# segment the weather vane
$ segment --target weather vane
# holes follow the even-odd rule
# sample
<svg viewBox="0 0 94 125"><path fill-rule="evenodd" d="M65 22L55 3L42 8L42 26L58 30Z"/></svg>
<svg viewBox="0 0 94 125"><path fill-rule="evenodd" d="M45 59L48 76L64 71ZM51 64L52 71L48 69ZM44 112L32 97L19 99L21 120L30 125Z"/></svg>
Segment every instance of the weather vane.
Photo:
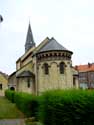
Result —
<svg viewBox="0 0 94 125"><path fill-rule="evenodd" d="M3 20L3 18L1 14L0 17L0 24Z"/></svg>

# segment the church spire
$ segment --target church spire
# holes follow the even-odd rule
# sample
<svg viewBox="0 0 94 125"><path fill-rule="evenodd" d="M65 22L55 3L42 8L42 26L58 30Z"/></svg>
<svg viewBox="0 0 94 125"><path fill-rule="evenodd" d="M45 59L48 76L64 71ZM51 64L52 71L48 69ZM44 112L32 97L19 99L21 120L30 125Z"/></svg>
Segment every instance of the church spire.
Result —
<svg viewBox="0 0 94 125"><path fill-rule="evenodd" d="M29 23L27 35L26 39L25 48L25 52L26 52L31 48L35 46L35 42L34 41L32 32L31 28L30 23Z"/></svg>

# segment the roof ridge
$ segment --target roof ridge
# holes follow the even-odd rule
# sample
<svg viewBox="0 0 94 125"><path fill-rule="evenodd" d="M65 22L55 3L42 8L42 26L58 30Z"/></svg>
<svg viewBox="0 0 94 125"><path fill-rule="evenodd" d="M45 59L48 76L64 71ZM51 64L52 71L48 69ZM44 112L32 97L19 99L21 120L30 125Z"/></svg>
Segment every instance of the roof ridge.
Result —
<svg viewBox="0 0 94 125"><path fill-rule="evenodd" d="M37 48L43 44L41 43L44 43L47 38L49 40L41 47L39 49L37 52L38 52L51 40L49 39L51 38L47 37L35 48Z"/></svg>

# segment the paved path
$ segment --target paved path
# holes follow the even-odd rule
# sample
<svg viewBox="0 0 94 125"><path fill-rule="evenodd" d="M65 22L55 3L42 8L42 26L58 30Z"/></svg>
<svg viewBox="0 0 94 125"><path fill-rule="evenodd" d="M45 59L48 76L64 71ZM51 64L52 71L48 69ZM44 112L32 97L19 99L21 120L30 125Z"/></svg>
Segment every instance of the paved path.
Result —
<svg viewBox="0 0 94 125"><path fill-rule="evenodd" d="M0 120L0 125L25 125L25 123L23 119L2 119L4 120Z"/></svg>

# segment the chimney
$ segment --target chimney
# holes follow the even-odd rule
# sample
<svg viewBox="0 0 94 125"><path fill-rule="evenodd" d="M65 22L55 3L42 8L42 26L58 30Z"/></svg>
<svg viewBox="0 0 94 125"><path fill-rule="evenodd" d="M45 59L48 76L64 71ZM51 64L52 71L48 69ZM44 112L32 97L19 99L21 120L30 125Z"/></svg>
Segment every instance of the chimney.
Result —
<svg viewBox="0 0 94 125"><path fill-rule="evenodd" d="M88 62L88 66L89 68L93 65L92 64Z"/></svg>
<svg viewBox="0 0 94 125"><path fill-rule="evenodd" d="M75 69L78 70L78 66L76 64Z"/></svg>

